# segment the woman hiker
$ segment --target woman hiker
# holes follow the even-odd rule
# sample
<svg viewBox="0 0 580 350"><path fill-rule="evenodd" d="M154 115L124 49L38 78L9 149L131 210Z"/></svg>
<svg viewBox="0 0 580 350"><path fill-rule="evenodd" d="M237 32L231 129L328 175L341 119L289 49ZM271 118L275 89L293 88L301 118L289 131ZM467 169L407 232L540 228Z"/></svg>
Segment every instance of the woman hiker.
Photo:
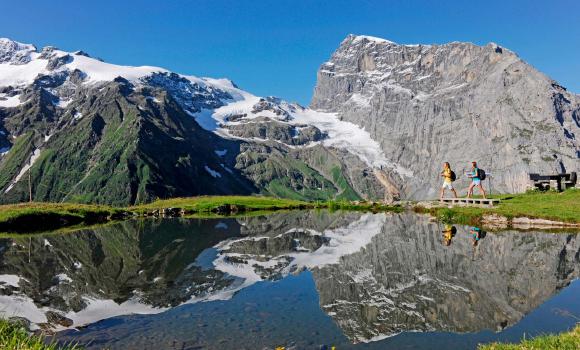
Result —
<svg viewBox="0 0 580 350"><path fill-rule="evenodd" d="M443 199L444 193L446 188L452 191L455 197L456 198L457 198L457 194L452 184L453 181L455 180L453 171L451 170L449 162L445 162L443 167L443 171L439 174L444 178L443 183L440 192L440 199Z"/></svg>
<svg viewBox="0 0 580 350"><path fill-rule="evenodd" d="M471 198L472 194L473 196L473 191L474 187L478 187L480 189L484 199L486 198L486 194L484 189L481 183L480 175L479 174L480 172L475 161L473 161L472 164L472 168L471 172L467 173L467 175L472 181L470 185L469 186L467 194L467 198Z"/></svg>

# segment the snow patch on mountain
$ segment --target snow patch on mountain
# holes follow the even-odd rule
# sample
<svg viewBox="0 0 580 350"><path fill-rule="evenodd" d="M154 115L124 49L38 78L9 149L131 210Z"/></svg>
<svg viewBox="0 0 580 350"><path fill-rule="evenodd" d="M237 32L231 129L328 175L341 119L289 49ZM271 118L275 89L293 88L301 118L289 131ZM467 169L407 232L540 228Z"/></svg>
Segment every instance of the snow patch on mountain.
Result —
<svg viewBox="0 0 580 350"><path fill-rule="evenodd" d="M28 163L24 165L17 176L13 181L6 189L3 193L8 193L18 182L26 172L27 171L33 166L36 161L40 156L41 152L40 149L35 149Z"/></svg>
<svg viewBox="0 0 580 350"><path fill-rule="evenodd" d="M210 168L209 166L205 165L204 168L208 174L215 178L220 178L223 176L220 173Z"/></svg>
<svg viewBox="0 0 580 350"><path fill-rule="evenodd" d="M19 95L9 96L4 95L6 94L0 94L0 107L6 107L8 108L15 107L21 104L20 97Z"/></svg>
<svg viewBox="0 0 580 350"><path fill-rule="evenodd" d="M21 278L20 276L8 274L0 274L0 289L2 286L6 286L19 287L19 285Z"/></svg>
<svg viewBox="0 0 580 350"><path fill-rule="evenodd" d="M143 77L148 76L154 73L165 72L169 72L163 68L148 66L142 66L138 67L115 65L100 61L93 58L82 56L74 56L72 62L66 65L70 70L78 69L88 75L89 81L110 81L119 76L131 81L137 80Z"/></svg>
<svg viewBox="0 0 580 350"><path fill-rule="evenodd" d="M364 35L353 35L354 37L353 42L356 42L366 40L370 42L386 44L395 44L397 43L381 38L372 36Z"/></svg>

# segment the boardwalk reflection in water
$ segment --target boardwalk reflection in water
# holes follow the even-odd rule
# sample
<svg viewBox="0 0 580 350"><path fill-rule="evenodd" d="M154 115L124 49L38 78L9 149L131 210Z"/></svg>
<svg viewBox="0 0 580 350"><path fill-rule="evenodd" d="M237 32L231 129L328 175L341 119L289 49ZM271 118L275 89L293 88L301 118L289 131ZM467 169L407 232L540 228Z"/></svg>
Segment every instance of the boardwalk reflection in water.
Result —
<svg viewBox="0 0 580 350"><path fill-rule="evenodd" d="M58 338L79 341L93 347L130 348L216 348L288 345L300 348L316 347L321 344L338 344L343 348L359 344L364 347L392 343L403 338L407 344L430 348L424 337L440 337L439 333L409 336L409 331L462 333L477 333L485 330L500 331L514 325L578 276L580 237L570 234L504 232L484 235L474 241L472 228L457 225L451 241L446 245L445 228L415 214L372 214L313 212L280 213L264 217L197 220L176 219L133 221L70 234L4 239L0 243L0 308L5 314L24 317L41 327L59 330L70 326L86 328L58 333ZM565 329L572 321L562 315L559 328ZM503 333L484 333L479 339L486 340ZM575 304L560 307L579 307ZM381 341L402 332L399 336Z"/></svg>

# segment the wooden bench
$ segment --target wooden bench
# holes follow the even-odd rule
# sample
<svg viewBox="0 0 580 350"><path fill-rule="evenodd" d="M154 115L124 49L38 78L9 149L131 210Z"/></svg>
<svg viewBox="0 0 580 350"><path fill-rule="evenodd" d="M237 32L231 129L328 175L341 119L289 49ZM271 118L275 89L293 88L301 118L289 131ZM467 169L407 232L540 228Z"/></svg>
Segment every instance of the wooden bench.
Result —
<svg viewBox="0 0 580 350"><path fill-rule="evenodd" d="M493 199L473 198L444 198L439 200L440 202L447 203L454 205L464 205L471 206L469 205L492 207L500 203L500 199Z"/></svg>
<svg viewBox="0 0 580 350"><path fill-rule="evenodd" d="M577 172L572 172L570 173L554 174L546 175L542 175L533 173L529 174L530 186L536 188L540 190L546 190L550 189L560 191L570 188L575 187L577 183Z"/></svg>

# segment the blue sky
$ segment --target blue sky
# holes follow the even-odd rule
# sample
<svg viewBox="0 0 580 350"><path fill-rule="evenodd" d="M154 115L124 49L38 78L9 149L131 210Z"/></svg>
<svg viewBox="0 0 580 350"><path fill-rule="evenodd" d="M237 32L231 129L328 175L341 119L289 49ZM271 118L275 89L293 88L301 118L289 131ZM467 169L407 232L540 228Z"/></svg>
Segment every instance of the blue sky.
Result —
<svg viewBox="0 0 580 350"><path fill-rule="evenodd" d="M273 95L304 104L309 103L316 80L316 71L321 63L327 60L345 36L350 33L378 36L400 43L443 43L451 41L469 41L481 45L493 41L518 53L522 58L553 78L572 91L580 93L580 1L493 0L481 1L343 1L271 0L225 1L221 0L141 1L104 0L94 1L10 1L4 0L0 7L0 36L38 46L53 45L68 51L81 49L112 63L134 65L156 65L184 74L230 78L243 88L258 95Z"/></svg>

